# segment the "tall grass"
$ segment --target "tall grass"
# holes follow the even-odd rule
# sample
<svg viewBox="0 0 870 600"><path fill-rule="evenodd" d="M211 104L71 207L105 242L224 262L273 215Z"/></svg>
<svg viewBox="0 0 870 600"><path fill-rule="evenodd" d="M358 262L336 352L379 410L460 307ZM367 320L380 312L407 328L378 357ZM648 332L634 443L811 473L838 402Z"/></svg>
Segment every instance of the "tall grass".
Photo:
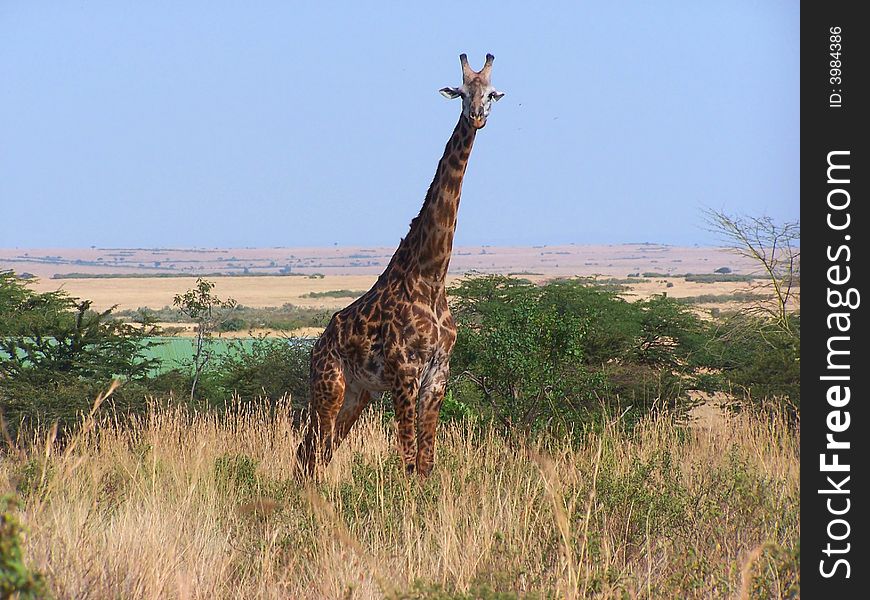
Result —
<svg viewBox="0 0 870 600"><path fill-rule="evenodd" d="M294 454L298 438L286 407L247 410L223 417L156 405L146 417L123 425L108 418L60 448L49 433L0 458L0 491L10 487L19 496L20 517L29 532L23 542L28 563L42 573L57 598L535 598L631 598L786 597L799 593L799 474L797 437L782 421L745 414L732 418L722 431L680 427L666 416L647 419L628 432L616 420L578 439L522 444L512 443L492 431L458 423L441 428L436 470L426 482L406 478L398 462L391 431L377 414L365 415L317 484L302 485L294 478Z"/></svg>

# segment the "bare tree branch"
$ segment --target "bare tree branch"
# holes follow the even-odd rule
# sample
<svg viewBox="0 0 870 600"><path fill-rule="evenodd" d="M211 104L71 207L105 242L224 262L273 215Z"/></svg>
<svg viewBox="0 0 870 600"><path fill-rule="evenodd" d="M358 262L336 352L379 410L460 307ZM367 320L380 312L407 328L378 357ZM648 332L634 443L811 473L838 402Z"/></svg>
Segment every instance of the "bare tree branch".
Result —
<svg viewBox="0 0 870 600"><path fill-rule="evenodd" d="M709 210L705 213L708 229L720 236L731 251L754 262L759 268L759 273L763 278L763 282L754 281L750 286L753 291L764 291L773 298L773 303L760 301L743 309L743 315L767 318L781 331L792 337L798 336L789 317L791 312L799 307L800 271L800 222L788 222L781 224L766 216L759 217L733 216L720 211Z"/></svg>

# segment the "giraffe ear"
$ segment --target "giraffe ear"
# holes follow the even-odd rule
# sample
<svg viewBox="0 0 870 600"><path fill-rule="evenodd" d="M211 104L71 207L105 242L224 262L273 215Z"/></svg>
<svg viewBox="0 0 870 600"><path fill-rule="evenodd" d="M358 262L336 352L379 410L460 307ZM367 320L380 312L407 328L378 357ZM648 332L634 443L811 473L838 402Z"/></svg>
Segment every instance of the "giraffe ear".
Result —
<svg viewBox="0 0 870 600"><path fill-rule="evenodd" d="M490 98L491 96L492 100L497 101L501 99L505 94L502 92L495 90L494 90L490 93Z"/></svg>
<svg viewBox="0 0 870 600"><path fill-rule="evenodd" d="M460 88L445 87L438 91L446 98L451 99L459 98L462 94Z"/></svg>

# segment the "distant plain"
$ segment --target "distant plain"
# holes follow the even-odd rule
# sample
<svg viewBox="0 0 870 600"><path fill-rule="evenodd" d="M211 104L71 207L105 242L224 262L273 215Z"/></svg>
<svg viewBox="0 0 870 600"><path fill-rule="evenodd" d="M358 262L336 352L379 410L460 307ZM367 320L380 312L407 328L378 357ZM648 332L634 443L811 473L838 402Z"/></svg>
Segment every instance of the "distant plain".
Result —
<svg viewBox="0 0 870 600"><path fill-rule="evenodd" d="M92 300L96 310L117 306L119 310L170 306L174 295L190 288L200 274L216 282L215 293L251 307L280 306L284 304L333 310L345 306L354 298L316 295L337 290L367 291L388 263L394 249L385 247L347 247L287 248L145 249L106 249L0 248L0 268L35 275L34 288L39 291L62 289L75 296ZM613 245L574 245L515 247L475 246L454 248L448 284L470 273L510 274L536 281L575 276L625 280L636 275L623 295L630 299L665 293L672 297L725 296L746 288L745 282L685 282L684 274L710 274L723 267L738 275L752 274L754 265L724 248L712 247L686 247L641 243ZM712 303L721 309L728 306Z"/></svg>

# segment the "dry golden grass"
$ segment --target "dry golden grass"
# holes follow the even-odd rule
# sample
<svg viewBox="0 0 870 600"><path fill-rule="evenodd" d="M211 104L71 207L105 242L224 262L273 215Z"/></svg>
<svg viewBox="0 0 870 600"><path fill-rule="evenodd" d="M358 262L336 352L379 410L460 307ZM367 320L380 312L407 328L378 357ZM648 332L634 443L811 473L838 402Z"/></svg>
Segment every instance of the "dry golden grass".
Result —
<svg viewBox="0 0 870 600"><path fill-rule="evenodd" d="M318 278L274 276L210 278L217 283L214 292L221 298L233 298L243 305L254 307L281 306L287 302L300 307L321 307L330 309L343 307L351 301L347 298L306 298L307 293L346 289L355 290L366 290L376 281L377 275L341 275ZM51 291L61 288L74 296L92 300L95 309L104 310L117 304L119 311L144 307L157 309L173 305L173 296L195 286L196 277L149 278L120 278L98 279L39 280L33 286L36 291Z"/></svg>
<svg viewBox="0 0 870 600"><path fill-rule="evenodd" d="M265 409L221 417L176 408L155 407L148 416L125 428L107 419L98 427L88 427L62 449L45 436L20 452L0 457L0 488L17 491L28 534L25 546L30 565L43 572L57 598L458 598L485 597L630 598L786 597L800 591L796 559L799 536L799 439L779 421L741 415L722 429L687 429L664 417L646 419L629 434L614 421L575 441L513 445L490 430L476 430L468 424L442 427L436 471L428 481L407 480L399 466L390 431L377 413L365 415L318 484L301 486L294 478L294 452L299 437L283 404L273 418Z"/></svg>
<svg viewBox="0 0 870 600"><path fill-rule="evenodd" d="M352 299L339 297L306 297L306 294L344 289L368 290L378 277L373 275L329 275L321 278L267 276L211 278L216 282L215 294L223 298L230 297L247 306L256 307L280 306L286 303L305 308L312 307L336 310L348 305ZM136 309L142 307L158 309L164 306L171 306L174 295L194 286L196 278L138 278L39 280L34 284L34 289L41 292L63 289L74 296L92 300L95 309L104 310L116 304L119 310ZM670 297L679 298L706 295L726 295L748 290L745 283L725 282L705 283L687 282L682 278L656 278L644 282L631 284L623 296L629 300L642 299L665 293ZM735 306L715 302L704 307L731 308ZM451 284L459 277L450 275L447 284ZM542 282L547 277L531 277Z"/></svg>
<svg viewBox="0 0 870 600"><path fill-rule="evenodd" d="M230 277L218 279L216 293L222 297L232 297L243 304L254 307L279 306L287 302L303 307L341 308L347 304L347 298L304 298L305 293L344 289L367 290L386 265L394 251L392 247L326 247L319 248L151 249L30 249L0 248L0 268L33 273L40 279L34 283L37 291L64 289L75 296L92 300L95 308L103 310L117 304L121 310L143 307L158 308L172 304L173 295L193 287L196 272L233 272L238 276L240 267L249 267L261 275L263 266L292 264L295 274L326 273L322 279L303 276ZM556 277L593 276L625 278L628 273L656 272L669 273L710 273L717 267L729 265L739 274L757 269L751 262L722 248L662 246L651 244L589 245L522 247L456 247L451 260L451 272L516 273L538 280ZM667 289L658 281L633 286L639 298L665 291L676 297L704 294L729 294L738 286L734 284L690 284L673 277L674 288ZM96 275L134 273L139 275L183 273L192 268L191 277L138 277L102 279L50 279L54 274L78 272ZM149 268L158 260L164 269Z"/></svg>

